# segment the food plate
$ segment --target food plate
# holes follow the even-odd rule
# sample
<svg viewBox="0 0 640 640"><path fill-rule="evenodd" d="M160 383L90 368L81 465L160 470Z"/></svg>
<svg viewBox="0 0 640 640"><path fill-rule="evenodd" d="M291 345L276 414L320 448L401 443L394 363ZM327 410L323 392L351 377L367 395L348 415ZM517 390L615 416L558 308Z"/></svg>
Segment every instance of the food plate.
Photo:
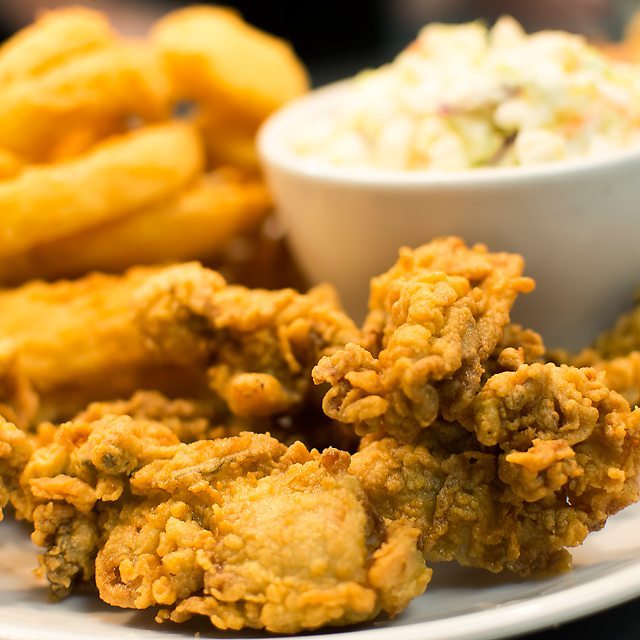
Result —
<svg viewBox="0 0 640 640"><path fill-rule="evenodd" d="M497 576L452 565L439 566L425 595L418 599L400 616L392 621L379 619L373 623L330 633L312 634L313 640L393 640L400 632L404 640L481 640L487 638L500 638L545 627L595 612L640 595L640 504L610 519L604 530L592 535L583 547L574 552L574 572L543 580L526 581L503 575ZM208 638L266 638L276 640L275 636L253 632L227 633L215 630L202 619L186 625L154 625L152 613L117 610L102 604L91 594L75 595L61 603L49 603L44 583L32 573L35 549L28 542L28 528L6 520L0 526L0 640L81 640L119 637L135 640L172 640L178 638L193 638L196 633Z"/></svg>

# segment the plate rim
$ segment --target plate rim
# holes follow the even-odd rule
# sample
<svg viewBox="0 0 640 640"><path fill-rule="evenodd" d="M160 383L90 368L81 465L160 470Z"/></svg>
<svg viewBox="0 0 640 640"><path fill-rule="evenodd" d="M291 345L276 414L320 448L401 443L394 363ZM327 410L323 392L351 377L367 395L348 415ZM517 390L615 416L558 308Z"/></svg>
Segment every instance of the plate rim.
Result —
<svg viewBox="0 0 640 640"><path fill-rule="evenodd" d="M264 636L270 640L290 640L297 637L319 640L375 640L400 636L405 640L468 640L471 636L475 640L499 639L545 629L555 625L589 616L630 600L640 595L640 559L634 559L627 565L613 569L608 573L553 593L529 597L488 610L472 612L440 619L406 624L401 627L389 627L307 635L287 636ZM0 640L49 640L66 637L70 640L86 640L92 636L68 628L36 632L32 629L20 629L0 621ZM170 640L176 636L166 635Z"/></svg>
<svg viewBox="0 0 640 640"><path fill-rule="evenodd" d="M317 640L393 640L399 637L405 640L497 640L542 630L586 617L616 606L640 596L640 557L636 551L613 558L604 557L583 565L579 562L573 571L566 572L565 576L577 576L577 583L553 587L553 582L549 580L549 587L531 595L521 596L486 609L450 614L445 617L402 623L398 626L375 626L366 628L332 627L290 636L266 634L264 640L291 640L296 637ZM57 628L37 628L0 620L0 640L86 640L97 637L108 638L108 634L102 633L97 636L89 629L74 629L73 616L67 625L56 625ZM127 638L156 640L163 632L162 627L137 630L124 625L119 627ZM640 520L640 502L619 515L616 520L631 516L633 521ZM245 639L241 631L228 636L205 636L244 640L257 637L249 630L250 635ZM580 576L581 569L596 568L601 567L595 574ZM182 638L172 626L172 632L166 633L167 640ZM430 597L428 588L420 599Z"/></svg>

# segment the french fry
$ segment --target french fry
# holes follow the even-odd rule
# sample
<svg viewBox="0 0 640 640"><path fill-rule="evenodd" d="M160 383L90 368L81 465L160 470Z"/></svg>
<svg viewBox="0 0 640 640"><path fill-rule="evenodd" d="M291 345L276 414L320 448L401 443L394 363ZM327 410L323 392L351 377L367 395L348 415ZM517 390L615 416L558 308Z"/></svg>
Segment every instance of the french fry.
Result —
<svg viewBox="0 0 640 640"><path fill-rule="evenodd" d="M260 165L256 145L257 126L236 117L220 109L215 110L207 109L196 114L195 123L202 137L207 155L208 161L211 166L225 166L230 165L238 167L250 173L256 174L260 172Z"/></svg>
<svg viewBox="0 0 640 640"><path fill-rule="evenodd" d="M123 135L130 130L127 124L127 119L123 117L102 118L102 119L85 123L77 122L66 131L64 136L52 141L40 155L41 162L53 164L70 160L90 151L94 147L107 138L118 135Z"/></svg>
<svg viewBox="0 0 640 640"><path fill-rule="evenodd" d="M4 180L15 177L20 173L22 166L20 159L10 152L4 149L0 149L0 180Z"/></svg>
<svg viewBox="0 0 640 640"><path fill-rule="evenodd" d="M136 388L146 387L186 393L180 386L193 383L188 371L158 364L150 357L141 333L134 324L133 294L157 270L139 267L120 277L95 274L76 281L63 281L53 284L34 282L16 289L0 290L0 306L12 311L0 314L0 336L9 336L19 359L21 372L33 386L41 401L39 419L66 419L95 399L101 398L128 397Z"/></svg>
<svg viewBox="0 0 640 640"><path fill-rule="evenodd" d="M108 119L136 115L146 119L155 120L167 117L169 113L169 84L157 57L150 51L134 45L121 45L98 51L70 61L53 69L45 75L12 84L3 89L0 105L0 146L32 161L41 161L51 145L57 143L77 127L84 127Z"/></svg>
<svg viewBox="0 0 640 640"><path fill-rule="evenodd" d="M105 15L91 9L79 7L70 7L44 13L31 25L23 29L3 44L0 48L0 85L4 86L9 83L39 76L66 62L70 59L112 45L117 39Z"/></svg>
<svg viewBox="0 0 640 640"><path fill-rule="evenodd" d="M159 202L181 189L202 170L203 154L201 144L193 128L185 123L173 122L167 124L151 126L106 141L79 158L52 166L46 165L27 168L17 178L0 183L0 257L11 256L38 245L129 214L145 206Z"/></svg>
<svg viewBox="0 0 640 640"><path fill-rule="evenodd" d="M163 57L179 98L195 99L214 109L220 104L229 106L256 124L287 101L305 92L308 88L308 79L305 69L287 42L257 29L244 22L237 12L218 7L196 6L172 12L157 22L151 32L151 40Z"/></svg>
<svg viewBox="0 0 640 640"><path fill-rule="evenodd" d="M48 278L73 277L94 270L117 272L136 264L150 264L210 256L217 251L233 236L255 225L269 211L270 199L262 182L256 179L246 180L236 171L226 169L206 176L180 194L128 217L35 248L25 254L0 260L0 283L17 284L35 276Z"/></svg>

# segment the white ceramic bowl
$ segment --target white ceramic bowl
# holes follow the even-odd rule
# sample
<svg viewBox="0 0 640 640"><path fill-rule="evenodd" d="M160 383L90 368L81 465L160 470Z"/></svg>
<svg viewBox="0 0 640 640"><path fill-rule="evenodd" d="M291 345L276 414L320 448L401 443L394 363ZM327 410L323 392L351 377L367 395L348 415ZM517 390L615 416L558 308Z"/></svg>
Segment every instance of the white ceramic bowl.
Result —
<svg viewBox="0 0 640 640"><path fill-rule="evenodd" d="M336 104L348 87L348 81L317 90L290 104L267 121L259 134L259 147L264 169L294 254L312 282L329 281L337 287L347 309L359 319L365 314L369 277L387 269L396 257L399 246L417 246L437 236L456 234L469 243L484 242L493 250L520 252L526 259L527 273L537 280L537 290L517 302L513 318L541 332L549 345L577 349L589 343L599 331L608 327L620 312L631 306L634 292L640 283L640 152L628 152L598 160L569 161L535 167L485 168L453 173L411 172L336 167L296 154L289 143L304 124Z"/></svg>

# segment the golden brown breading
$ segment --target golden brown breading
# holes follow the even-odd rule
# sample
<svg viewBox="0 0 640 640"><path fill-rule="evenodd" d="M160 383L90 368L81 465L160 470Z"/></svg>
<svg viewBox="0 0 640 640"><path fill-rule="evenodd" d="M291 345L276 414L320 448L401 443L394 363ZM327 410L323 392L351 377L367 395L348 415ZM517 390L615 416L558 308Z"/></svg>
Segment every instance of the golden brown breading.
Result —
<svg viewBox="0 0 640 640"><path fill-rule="evenodd" d="M407 518L423 532L425 558L432 561L450 560L495 571L509 569L523 575L560 570L569 566L570 556L565 548L580 545L588 533L603 527L608 516L638 500L640 464L640 409L631 411L624 398L606 388L592 370L534 364L491 377L474 401L472 425L475 435L459 425L438 421L422 433L417 444L404 445L393 439L368 440L352 460L351 470L359 478L377 510L386 518Z"/></svg>
<svg viewBox="0 0 640 640"><path fill-rule="evenodd" d="M0 415L14 423L23 429L28 426L36 414L39 406L39 399L32 387L19 360L17 349L14 342L4 339L0 339Z"/></svg>
<svg viewBox="0 0 640 640"><path fill-rule="evenodd" d="M622 394L632 406L640 404L640 304L633 311L620 317L614 327L600 335L594 343L593 347L587 348L575 355L563 350L555 350L545 355L548 359L556 363L563 363L578 367L592 367L603 376L603 380L608 387Z"/></svg>
<svg viewBox="0 0 640 640"><path fill-rule="evenodd" d="M34 519L34 541L47 549L41 562L55 595L65 596L76 582L90 580L95 572L101 598L113 605L143 609L157 604L168 608L158 618L182 621L196 614L207 615L218 628L239 629L246 626L288 633L329 624L346 624L374 618L382 609L393 616L425 589L431 574L417 548L418 530L406 521L383 521L371 507L358 479L348 473L349 455L331 448L320 454L297 443L288 448L268 435L243 433L236 437L182 444L163 424L120 416L107 416L96 421L68 423L60 427L52 444L36 451L20 479L26 495L18 506L22 515Z"/></svg>
<svg viewBox="0 0 640 640"><path fill-rule="evenodd" d="M33 449L31 440L25 432L0 417L0 521L3 516L2 510L18 491L19 477L30 457Z"/></svg>
<svg viewBox="0 0 640 640"><path fill-rule="evenodd" d="M637 481L640 461L640 410L631 411L629 405L623 397L605 386L594 370L549 364L522 365L517 371L498 374L490 379L473 403L473 428L480 443L486 446L498 445L502 453L499 464L499 476L520 499L533 502L570 487L570 503L578 509L583 508L580 496L586 494L601 519L638 499Z"/></svg>
<svg viewBox="0 0 640 640"><path fill-rule="evenodd" d="M620 393L628 401L631 406L635 406L640 405L640 351L634 351L626 356L617 357L609 360L597 360L591 365L597 372L601 374L606 385L610 388ZM585 358L585 353L580 355Z"/></svg>
<svg viewBox="0 0 640 640"><path fill-rule="evenodd" d="M129 416L137 420L147 420L161 423L172 431L180 441L188 443L208 438L223 437L230 434L231 427L224 423L230 418L223 402L213 395L202 399L170 399L155 391L138 391L130 399L92 403L75 417L74 421L95 422L107 416Z"/></svg>
<svg viewBox="0 0 640 640"><path fill-rule="evenodd" d="M542 337L536 332L530 329L526 329L517 324L510 324L505 327L502 336L492 355L485 364L483 377L485 381L491 376L504 371L515 371L521 364L532 364L538 362L543 362L546 350Z"/></svg>
<svg viewBox="0 0 640 640"><path fill-rule="evenodd" d="M640 301L638 301L634 309L630 312L620 317L613 328L601 334L597 339L594 346L596 350L603 359L610 359L627 355L634 351L640 351Z"/></svg>
<svg viewBox="0 0 640 640"><path fill-rule="evenodd" d="M127 416L108 416L95 421L76 421L63 424L55 431L52 443L36 449L20 477L21 491L14 502L18 516L34 522L33 542L47 549L41 561L54 595L65 596L77 580L91 578L93 574L93 561L99 540L99 521L106 508L114 505L128 489L128 477L135 469L162 456L170 457L180 442L169 428L158 422L135 420Z"/></svg>
<svg viewBox="0 0 640 640"><path fill-rule="evenodd" d="M285 413L303 404L311 389L310 370L321 357L360 335L352 321L341 310L331 287L319 287L304 295L288 289L278 291L252 290L237 286L226 286L220 275L192 263L167 269L150 280L137 294L138 324L159 361L180 365L196 363L207 370L210 386L227 404L232 413L241 418L258 418Z"/></svg>
<svg viewBox="0 0 640 640"><path fill-rule="evenodd" d="M19 288L0 290L0 303L5 311L0 316L0 338L9 337L15 347L23 374L41 397L40 418L53 420L68 419L91 401L131 395L138 388L155 388L181 395L187 389L194 394L194 376L188 371L155 363L144 346L141 334L135 327L131 302L134 291L153 273L154 269L135 269L120 277L95 274L76 281L62 281L52 284L34 282Z"/></svg>
<svg viewBox="0 0 640 640"><path fill-rule="evenodd" d="M37 418L57 422L71 418L90 402L130 397L138 389L158 390L172 397L210 397L212 389L224 398L231 412L243 418L282 415L303 405L312 386L308 372L322 354L358 335L356 327L342 312L331 288L317 288L305 296L289 290L270 292L226 285L223 277L192 262L174 267L133 269L123 276L92 275L76 281L62 281L52 284L35 282L13 290L0 290L0 302L7 311L0 318L0 337L11 336L25 376L42 400Z"/></svg>
<svg viewBox="0 0 640 640"><path fill-rule="evenodd" d="M532 290L534 281L522 277L523 262L520 256L503 253L490 254L482 244L468 249L459 238L447 238L434 241L413 251L402 249L399 261L386 273L372 280L368 317L365 323L362 345L350 344L333 355L322 359L313 372L315 383L329 382L332 387L325 397L323 408L330 417L354 425L359 434L380 430L408 442L440 416L453 421L465 411L480 388L485 365L497 346L509 321L509 312L518 294Z"/></svg>
<svg viewBox="0 0 640 640"><path fill-rule="evenodd" d="M350 624L375 617L381 609L393 615L424 589L430 576L416 547L417 530L401 522L388 527L376 519L356 478L348 474L349 455L331 449L322 454L307 451L300 443L287 449L269 438L245 434L236 439L198 443L182 450L173 459L147 465L131 477L132 493L146 497L143 503L125 508L96 560L96 579L102 599L119 607L144 608L158 604L168 607L158 618L181 622L196 614L208 616L216 627L224 629L263 628L273 632L290 633L331 624Z"/></svg>
<svg viewBox="0 0 640 640"><path fill-rule="evenodd" d="M328 419L320 410L320 397L308 403L298 412L261 418L239 418L231 413L223 401L214 393L202 398L190 399L184 398L170 399L155 391L139 391L127 400L93 403L75 417L74 421L92 422L109 415L130 416L137 420L149 420L163 423L183 442L188 443L200 440L236 436L248 429L254 432L269 433L285 444L292 444L299 440L309 447L323 449L334 445L351 452L358 448L358 440L347 426ZM40 431L46 426L41 424Z"/></svg>

